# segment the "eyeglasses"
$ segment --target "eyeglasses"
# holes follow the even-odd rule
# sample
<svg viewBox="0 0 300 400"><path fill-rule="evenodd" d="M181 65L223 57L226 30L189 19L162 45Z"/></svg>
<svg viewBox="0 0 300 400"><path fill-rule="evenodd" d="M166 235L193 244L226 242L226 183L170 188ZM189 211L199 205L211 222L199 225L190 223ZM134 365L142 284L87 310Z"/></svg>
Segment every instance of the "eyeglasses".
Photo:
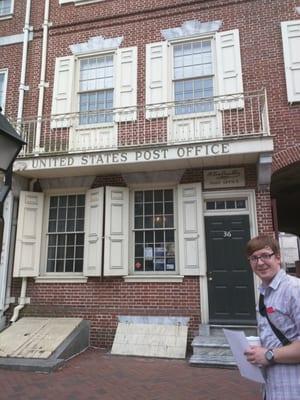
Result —
<svg viewBox="0 0 300 400"><path fill-rule="evenodd" d="M255 264L256 263L260 260L259 259L263 262L265 262L269 260L270 260L270 258L276 253L272 252L274 253L265 253L259 256L250 256L248 259L250 262L251 263Z"/></svg>

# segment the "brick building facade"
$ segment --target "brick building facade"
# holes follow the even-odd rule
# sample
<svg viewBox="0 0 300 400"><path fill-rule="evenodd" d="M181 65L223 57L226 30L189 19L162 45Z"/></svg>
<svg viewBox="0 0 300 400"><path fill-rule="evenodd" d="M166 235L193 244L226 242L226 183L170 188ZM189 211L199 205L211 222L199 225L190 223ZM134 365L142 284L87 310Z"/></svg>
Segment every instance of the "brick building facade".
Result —
<svg viewBox="0 0 300 400"><path fill-rule="evenodd" d="M111 347L119 315L189 317L189 341L200 323L247 325L255 320L255 279L249 271L244 254L244 245L252 235L274 232L270 192L271 173L300 161L299 70L300 16L297 2L290 0L268 0L154 1L78 0L58 0L41 2L2 0L0 4L0 93L3 110L28 143L15 163L13 193L7 201L6 217L11 223L6 230L2 259L3 268L1 300L2 319L11 315L21 293L25 293L21 315L80 317L91 321L91 344Z"/></svg>

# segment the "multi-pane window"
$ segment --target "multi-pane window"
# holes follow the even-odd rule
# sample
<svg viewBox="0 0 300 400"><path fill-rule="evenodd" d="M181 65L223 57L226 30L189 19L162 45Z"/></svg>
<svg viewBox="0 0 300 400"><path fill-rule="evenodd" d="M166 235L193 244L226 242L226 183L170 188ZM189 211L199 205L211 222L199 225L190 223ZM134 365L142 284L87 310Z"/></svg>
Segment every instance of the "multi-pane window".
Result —
<svg viewBox="0 0 300 400"><path fill-rule="evenodd" d="M174 99L177 104L175 110L177 114L205 112L213 110L213 103L211 99L214 93L213 84L213 72L212 49L212 45L210 40L200 40L193 42L185 43L174 45L173 51L174 63Z"/></svg>
<svg viewBox="0 0 300 400"><path fill-rule="evenodd" d="M134 272L170 272L175 271L175 238L173 189L165 190L141 190L135 191L134 196Z"/></svg>
<svg viewBox="0 0 300 400"><path fill-rule="evenodd" d="M47 266L47 272L62 273L83 272L84 242L84 223L85 201L85 195L81 194L73 195L51 196L50 201L48 227L48 243Z"/></svg>
<svg viewBox="0 0 300 400"><path fill-rule="evenodd" d="M0 0L0 17L3 16L10 14L12 11L12 0Z"/></svg>
<svg viewBox="0 0 300 400"><path fill-rule="evenodd" d="M80 60L79 94L80 124L93 124L98 123L111 122L113 118L112 110L113 106L113 96L114 92L113 83L113 55L104 55Z"/></svg>
<svg viewBox="0 0 300 400"><path fill-rule="evenodd" d="M214 200L206 201L206 210L223 210L228 209L226 210L241 209L245 209L246 207L246 200L244 199L239 199L235 200Z"/></svg>
<svg viewBox="0 0 300 400"><path fill-rule="evenodd" d="M6 82L7 72L5 71L0 71L0 105L2 109L4 109L6 93Z"/></svg>

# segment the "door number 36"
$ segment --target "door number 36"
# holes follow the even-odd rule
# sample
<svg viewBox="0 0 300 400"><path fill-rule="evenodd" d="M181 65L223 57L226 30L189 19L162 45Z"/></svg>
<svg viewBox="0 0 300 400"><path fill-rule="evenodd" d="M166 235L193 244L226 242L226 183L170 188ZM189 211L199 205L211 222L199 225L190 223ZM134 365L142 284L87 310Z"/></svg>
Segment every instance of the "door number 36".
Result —
<svg viewBox="0 0 300 400"><path fill-rule="evenodd" d="M226 238L226 237L229 238L232 236L231 232L229 231L224 231L223 233L223 237Z"/></svg>

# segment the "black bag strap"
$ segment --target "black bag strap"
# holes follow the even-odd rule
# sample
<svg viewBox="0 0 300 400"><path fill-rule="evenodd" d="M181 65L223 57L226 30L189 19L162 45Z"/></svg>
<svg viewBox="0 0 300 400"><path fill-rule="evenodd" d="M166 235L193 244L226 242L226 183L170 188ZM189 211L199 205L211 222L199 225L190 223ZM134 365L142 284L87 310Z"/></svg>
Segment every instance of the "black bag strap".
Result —
<svg viewBox="0 0 300 400"><path fill-rule="evenodd" d="M271 322L268 315L264 302L264 295L260 294L259 301L259 314L260 312L261 316L266 317L273 331L277 337L281 342L283 346L290 344L291 344L290 340Z"/></svg>

